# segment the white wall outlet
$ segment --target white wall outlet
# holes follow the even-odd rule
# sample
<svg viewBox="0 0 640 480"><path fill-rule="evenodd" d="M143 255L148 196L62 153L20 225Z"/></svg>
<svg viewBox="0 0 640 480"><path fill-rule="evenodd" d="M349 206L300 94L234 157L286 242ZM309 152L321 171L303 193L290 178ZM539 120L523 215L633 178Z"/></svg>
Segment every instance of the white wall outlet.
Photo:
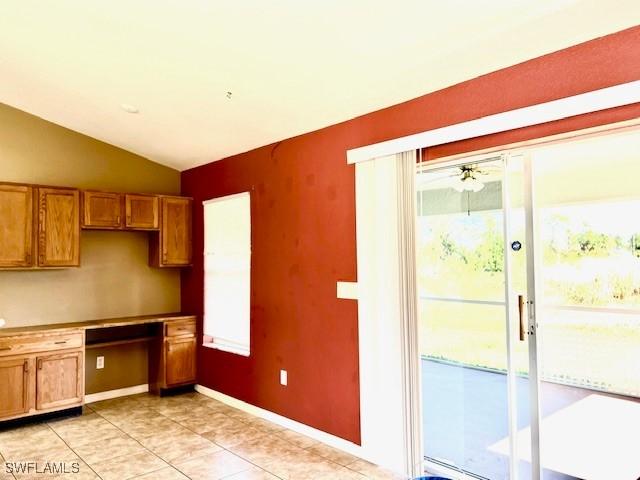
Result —
<svg viewBox="0 0 640 480"><path fill-rule="evenodd" d="M104 367L104 356L98 356L96 359L96 369L103 369Z"/></svg>
<svg viewBox="0 0 640 480"><path fill-rule="evenodd" d="M287 386L288 380L288 375L286 370L280 370L280 384L284 386Z"/></svg>

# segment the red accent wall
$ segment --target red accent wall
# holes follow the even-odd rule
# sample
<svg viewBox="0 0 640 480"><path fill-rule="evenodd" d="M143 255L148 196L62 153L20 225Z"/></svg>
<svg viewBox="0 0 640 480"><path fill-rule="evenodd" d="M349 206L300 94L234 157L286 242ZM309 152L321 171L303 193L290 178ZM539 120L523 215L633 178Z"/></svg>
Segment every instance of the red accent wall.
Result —
<svg viewBox="0 0 640 480"><path fill-rule="evenodd" d="M200 347L198 380L200 384L354 442L360 442L357 308L356 301L336 299L336 280L356 280L355 197L354 167L346 164L346 150L352 148L640 79L640 27L636 27L526 62L355 119L192 169L182 173L182 193L195 197L194 226L194 252L203 252L202 200L248 190L252 192L252 259L251 354L248 358ZM640 109L637 105L431 149L430 158L538 136L637 117ZM203 269L201 256L195 254L194 267L182 273L182 310L202 314ZM289 387L279 386L279 369L289 371Z"/></svg>

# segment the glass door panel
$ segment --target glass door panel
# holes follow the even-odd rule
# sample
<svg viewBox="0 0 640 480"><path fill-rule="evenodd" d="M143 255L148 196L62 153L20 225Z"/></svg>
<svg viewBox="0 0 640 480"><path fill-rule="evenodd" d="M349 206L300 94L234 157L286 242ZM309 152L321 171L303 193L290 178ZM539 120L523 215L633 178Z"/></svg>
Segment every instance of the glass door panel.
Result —
<svg viewBox="0 0 640 480"><path fill-rule="evenodd" d="M544 480L585 478L636 479L640 476L640 461L636 439L640 423L640 201L638 183L640 176L639 132L627 132L536 148L529 152L534 170L533 181L534 196L533 213L537 217L535 239L540 256L535 274L539 288L537 293L538 351L540 360L541 458Z"/></svg>
<svg viewBox="0 0 640 480"><path fill-rule="evenodd" d="M504 263L503 162L500 158L487 161L429 170L418 174L417 265L420 315L420 341L423 394L423 425L425 457L428 461L466 473L476 478L497 480L510 478L509 445L505 451L497 444L509 436L509 376Z"/></svg>

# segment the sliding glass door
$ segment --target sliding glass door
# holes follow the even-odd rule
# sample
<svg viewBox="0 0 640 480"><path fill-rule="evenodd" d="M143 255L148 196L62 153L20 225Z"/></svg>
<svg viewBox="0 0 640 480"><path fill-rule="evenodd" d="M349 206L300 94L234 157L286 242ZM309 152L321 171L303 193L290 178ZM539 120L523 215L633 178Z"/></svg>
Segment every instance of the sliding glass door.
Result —
<svg viewBox="0 0 640 480"><path fill-rule="evenodd" d="M446 166L420 165L417 175L417 269L419 290L424 456L431 467L482 479L639 479L640 459L634 439L640 425L640 190L636 184L640 176L639 132L630 131L505 152L489 158L465 159Z"/></svg>
<svg viewBox="0 0 640 480"><path fill-rule="evenodd" d="M640 143L640 133L632 131L531 149L529 156L533 171L535 239L540 256L535 273L538 289L537 296L538 346L540 369L540 454L544 479L568 478L637 480L640 476L640 457L637 437L640 426L640 238L640 154L637 147Z"/></svg>
<svg viewBox="0 0 640 480"><path fill-rule="evenodd" d="M505 161L499 157L423 171L418 174L417 269L421 321L420 342L423 391L423 424L425 455L431 462L482 478L500 479L509 478L509 456L489 448L509 433L509 376L514 374L509 370L508 311L505 296L506 279L504 270L505 216L503 205Z"/></svg>

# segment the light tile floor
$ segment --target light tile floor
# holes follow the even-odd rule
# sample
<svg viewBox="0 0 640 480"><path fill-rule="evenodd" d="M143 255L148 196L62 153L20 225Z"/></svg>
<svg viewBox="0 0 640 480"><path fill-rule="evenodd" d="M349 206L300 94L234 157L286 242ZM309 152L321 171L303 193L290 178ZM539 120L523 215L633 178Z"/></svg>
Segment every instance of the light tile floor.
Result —
<svg viewBox="0 0 640 480"><path fill-rule="evenodd" d="M197 393L192 392L163 398L145 394L97 402L84 407L81 415L0 431L0 480L19 479L84 479L124 480L129 479L168 480L189 479L198 480L286 480L399 479L403 478L353 456ZM66 471L50 472L53 467L66 467Z"/></svg>

